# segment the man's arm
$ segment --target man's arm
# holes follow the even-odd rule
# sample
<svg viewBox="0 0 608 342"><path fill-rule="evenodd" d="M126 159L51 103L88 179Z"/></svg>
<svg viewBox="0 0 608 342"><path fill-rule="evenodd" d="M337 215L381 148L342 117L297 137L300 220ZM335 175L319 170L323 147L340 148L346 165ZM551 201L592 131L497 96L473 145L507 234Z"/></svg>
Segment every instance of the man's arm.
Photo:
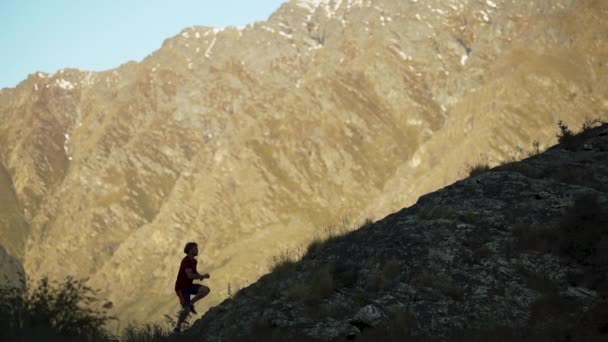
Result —
<svg viewBox="0 0 608 342"><path fill-rule="evenodd" d="M202 279L200 280L206 279L210 277L209 274L202 274L202 275L196 272L195 274L191 268L187 268L186 267L185 272L189 279Z"/></svg>

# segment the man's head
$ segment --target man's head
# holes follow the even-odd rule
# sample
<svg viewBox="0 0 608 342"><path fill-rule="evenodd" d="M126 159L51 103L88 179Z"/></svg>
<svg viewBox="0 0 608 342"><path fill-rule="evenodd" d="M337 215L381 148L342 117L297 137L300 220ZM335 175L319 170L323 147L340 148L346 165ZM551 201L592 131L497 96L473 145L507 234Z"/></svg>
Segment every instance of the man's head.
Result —
<svg viewBox="0 0 608 342"><path fill-rule="evenodd" d="M197 243L193 242L189 242L185 245L184 249L184 253L185 253L191 256L197 256L198 254L198 247Z"/></svg>

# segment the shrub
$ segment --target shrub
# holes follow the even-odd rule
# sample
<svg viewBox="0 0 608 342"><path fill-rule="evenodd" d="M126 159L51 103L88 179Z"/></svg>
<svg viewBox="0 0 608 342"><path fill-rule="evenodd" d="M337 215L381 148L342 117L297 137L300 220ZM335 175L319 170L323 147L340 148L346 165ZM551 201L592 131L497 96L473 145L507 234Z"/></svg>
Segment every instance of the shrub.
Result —
<svg viewBox="0 0 608 342"><path fill-rule="evenodd" d="M0 289L0 340L7 341L19 340L26 341L108 341L113 338L105 331L104 325L114 317L109 316L103 308L98 310L93 308L98 300L94 297L99 293L86 285L84 280L77 280L69 277L62 283L51 283L47 278L43 278L35 288L27 288L24 292L14 289ZM105 307L110 307L112 303L106 303Z"/></svg>
<svg viewBox="0 0 608 342"><path fill-rule="evenodd" d="M490 170L491 169L489 165L481 163L470 167L469 170L469 175L470 177L474 177L484 173Z"/></svg>
<svg viewBox="0 0 608 342"><path fill-rule="evenodd" d="M557 133L558 143L562 145L567 149L573 148L574 147L575 139L575 133L571 130L569 128L562 120L558 121L558 127L560 131Z"/></svg>
<svg viewBox="0 0 608 342"><path fill-rule="evenodd" d="M561 146L567 150L573 151L579 148L586 140L593 131L593 129L606 123L598 119L594 119L592 120L586 120L583 124L581 130L577 133L576 133L569 129L567 125L562 121L558 121L558 125L559 131L557 135L558 141Z"/></svg>
<svg viewBox="0 0 608 342"><path fill-rule="evenodd" d="M538 140L534 140L532 143L532 150L528 152L527 151L527 156L530 157L538 155L541 153L541 145L539 141Z"/></svg>
<svg viewBox="0 0 608 342"><path fill-rule="evenodd" d="M325 245L327 240L319 236L316 236L309 244L306 251L306 255L313 255L319 252Z"/></svg>
<svg viewBox="0 0 608 342"><path fill-rule="evenodd" d="M581 129L581 133L585 133L593 129L602 125L606 124L606 122L598 118L594 118L596 119L587 119L583 124Z"/></svg>

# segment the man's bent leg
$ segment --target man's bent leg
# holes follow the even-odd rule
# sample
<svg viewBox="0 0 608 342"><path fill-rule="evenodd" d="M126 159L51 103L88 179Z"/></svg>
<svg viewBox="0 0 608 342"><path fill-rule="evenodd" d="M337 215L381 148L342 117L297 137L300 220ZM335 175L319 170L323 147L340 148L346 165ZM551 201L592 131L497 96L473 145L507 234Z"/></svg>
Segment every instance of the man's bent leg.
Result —
<svg viewBox="0 0 608 342"><path fill-rule="evenodd" d="M191 303L194 304L194 303L208 295L210 292L210 288L204 285L201 285L199 289L197 294L192 298Z"/></svg>

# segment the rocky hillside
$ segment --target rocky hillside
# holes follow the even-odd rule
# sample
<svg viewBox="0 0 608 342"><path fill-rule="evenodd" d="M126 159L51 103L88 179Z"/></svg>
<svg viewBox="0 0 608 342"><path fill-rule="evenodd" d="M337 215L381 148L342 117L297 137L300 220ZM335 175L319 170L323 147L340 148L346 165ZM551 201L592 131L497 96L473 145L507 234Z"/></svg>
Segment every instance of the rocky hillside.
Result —
<svg viewBox="0 0 608 342"><path fill-rule="evenodd" d="M419 1L387 0L290 0L267 20L239 28L190 27L164 42L161 48L140 62L130 62L112 70L92 73L68 68L53 74L34 73L15 88L0 90L0 243L12 260L19 260L31 281L45 275L58 279L70 275L90 278L90 285L104 290L121 321L158 319L178 307L172 288L183 243L194 239L205 247L199 268L211 273L212 294L206 305L216 304L226 297L228 285L243 286L268 271L266 258L306 242L321 229L342 219L378 218L416 201L418 197L463 177L467 166L479 162L481 152L491 164L516 156L538 139L541 150L553 143L559 118L576 128L587 118L608 116L607 66L608 2L600 0L484 1L479 0Z"/></svg>
<svg viewBox="0 0 608 342"><path fill-rule="evenodd" d="M508 163L453 184L422 197L413 205L348 234L311 245L303 259L296 263L285 260L271 273L211 310L188 332L203 337L203 341L223 341L242 336L255 340L285 340L296 337L327 341L365 338L371 334L378 340L446 340L476 331L491 331L494 342L510 336L514 342L540 334L557 334L553 340L591 341L590 336L608 338L608 229L608 123L573 138L565 137L561 144L521 162Z"/></svg>

